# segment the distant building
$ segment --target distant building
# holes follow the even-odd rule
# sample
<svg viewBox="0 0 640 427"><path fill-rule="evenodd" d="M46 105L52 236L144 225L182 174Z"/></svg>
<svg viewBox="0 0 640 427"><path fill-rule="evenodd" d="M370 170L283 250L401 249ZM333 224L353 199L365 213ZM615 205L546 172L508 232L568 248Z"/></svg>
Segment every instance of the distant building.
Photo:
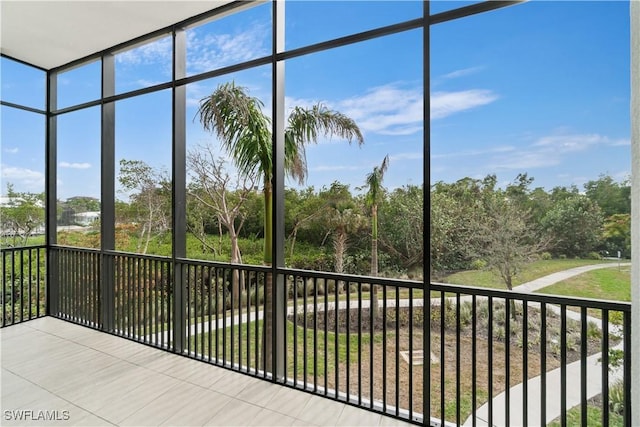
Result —
<svg viewBox="0 0 640 427"><path fill-rule="evenodd" d="M0 207L18 207L27 200L20 197L16 197L0 196ZM44 208L44 204L42 201L38 200L34 203L36 207Z"/></svg>
<svg viewBox="0 0 640 427"><path fill-rule="evenodd" d="M75 214L74 217L76 224L84 226L88 226L92 225L95 221L100 219L100 214L99 210L94 212L83 212Z"/></svg>

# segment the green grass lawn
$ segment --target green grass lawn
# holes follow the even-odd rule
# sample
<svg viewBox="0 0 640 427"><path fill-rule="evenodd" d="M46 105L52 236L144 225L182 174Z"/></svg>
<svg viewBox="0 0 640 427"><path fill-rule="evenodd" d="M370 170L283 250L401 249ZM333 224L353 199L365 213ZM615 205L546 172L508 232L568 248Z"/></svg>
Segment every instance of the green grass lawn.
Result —
<svg viewBox="0 0 640 427"><path fill-rule="evenodd" d="M603 299L621 301L631 301L630 271L628 267L615 268L613 267L604 269L590 271L557 283L547 287L539 291L540 293L573 296L597 299Z"/></svg>
<svg viewBox="0 0 640 427"><path fill-rule="evenodd" d="M589 405L587 405L587 426L594 426L601 425L602 421L602 411L600 407ZM576 407L567 411L567 426L581 426L581 414L580 407ZM624 420L622 416L612 412L609 412L609 427L622 427L624 424ZM548 427L559 427L561 424L559 419L557 419L548 424Z"/></svg>
<svg viewBox="0 0 640 427"><path fill-rule="evenodd" d="M326 369L329 374L335 372L336 362L340 364L346 363L347 359L352 363L357 363L360 350L358 346L358 338L356 334L338 334L337 341L337 357L336 353L336 333L317 331L317 356L314 363L314 336L312 328L305 331L299 324L294 336L294 324L287 321L287 334L286 338L287 352L287 376L294 372L294 359L296 364L295 368L297 379L302 380L304 372L304 360L307 359L307 371L310 376L317 375L320 383ZM255 368L256 348L256 342L259 349L262 338L262 320L234 326L233 334L230 327L217 329L210 337L208 332L194 336L190 340L190 351L197 351L205 356L209 356L209 341L211 337L211 358L216 357L229 363L237 363ZM370 341L370 335L363 333L361 337L361 344L363 348L368 348ZM374 342L382 342L382 334L374 334ZM307 343L307 351L305 354L303 344L306 336ZM347 338L349 342L350 353L347 353ZM223 348L223 339L226 339L226 348ZM395 334L387 334L387 339ZM247 339L251 348L247 349ZM327 361L324 356L326 346ZM233 348L233 361L230 353ZM216 335L217 334L218 345L216 348ZM233 347L231 346L233 335Z"/></svg>
<svg viewBox="0 0 640 427"><path fill-rule="evenodd" d="M542 260L536 261L525 266L521 272L515 277L513 285L517 286L526 282L560 271L582 266L608 262L613 263L618 261L589 260L581 259L556 259L552 260ZM447 276L440 280L440 282L447 283L490 288L506 289L506 285L495 270L470 270L452 274Z"/></svg>

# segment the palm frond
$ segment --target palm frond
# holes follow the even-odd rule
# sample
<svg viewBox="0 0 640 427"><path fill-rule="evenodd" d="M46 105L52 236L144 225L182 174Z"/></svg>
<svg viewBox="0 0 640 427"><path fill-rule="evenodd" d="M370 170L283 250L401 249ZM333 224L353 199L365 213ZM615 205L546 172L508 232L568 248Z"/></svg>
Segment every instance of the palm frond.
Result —
<svg viewBox="0 0 640 427"><path fill-rule="evenodd" d="M382 190L382 184L386 170L387 172L389 161L389 157L387 154L379 166L374 167L373 171L366 175L365 182L368 189L366 196L366 203L368 207L378 204Z"/></svg>
<svg viewBox="0 0 640 427"><path fill-rule="evenodd" d="M205 130L213 132L217 135L223 147L232 157L237 168L246 175L252 175L257 172L270 174L271 168L271 141L270 120L260 111L264 104L257 98L248 96L244 87L236 86L234 82L219 85L211 95L201 100L198 115Z"/></svg>
<svg viewBox="0 0 640 427"><path fill-rule="evenodd" d="M317 104L309 109L295 107L289 116L287 128L285 130L285 166L289 175L298 180L301 184L305 181L307 174L307 169L305 149L305 145L309 143L317 143L320 136L335 136L346 140L350 143L354 140L360 145L365 142L358 126L352 119L341 113L331 110L321 104Z"/></svg>

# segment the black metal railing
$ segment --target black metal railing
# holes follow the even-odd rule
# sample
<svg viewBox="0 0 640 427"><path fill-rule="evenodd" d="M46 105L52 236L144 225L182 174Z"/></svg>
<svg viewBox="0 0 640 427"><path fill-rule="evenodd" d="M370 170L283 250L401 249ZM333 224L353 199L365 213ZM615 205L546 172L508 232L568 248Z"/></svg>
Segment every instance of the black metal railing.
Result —
<svg viewBox="0 0 640 427"><path fill-rule="evenodd" d="M429 406L433 417L459 424L467 422L473 425L541 425L554 421L559 425L592 423L595 417L601 425L609 425L611 415L617 418L616 424L630 426L630 398L631 376L629 352L631 315L630 304L604 301L439 284L431 284L431 328L430 351L438 356L440 363L431 367ZM620 395L614 398L609 392L612 386ZM470 413L461 414L461 408L468 408Z"/></svg>
<svg viewBox="0 0 640 427"><path fill-rule="evenodd" d="M104 268L108 269L108 276L113 282L113 298L112 303L114 315L113 322L113 332L117 335L163 348L171 348L174 327L173 322L173 301L174 285L172 264L170 258L135 254L108 253L104 256L103 261Z"/></svg>
<svg viewBox="0 0 640 427"><path fill-rule="evenodd" d="M427 293L422 282L203 261L56 247L50 249L57 280L58 316L66 319L264 379L419 424L538 425L556 420L558 425L593 423L630 425L630 346L630 304L433 283ZM271 353L265 352L266 327L275 331ZM268 299L264 288L269 284L278 290L273 300ZM18 256L7 252L2 259Z"/></svg>
<svg viewBox="0 0 640 427"><path fill-rule="evenodd" d="M266 304L264 289L269 268L258 266L236 265L188 260L180 260L185 285L183 289L186 309L185 326L187 332L183 351L185 351L192 357L239 371L266 378L268 373L264 368L266 355L260 350L263 337L263 320Z"/></svg>
<svg viewBox="0 0 640 427"><path fill-rule="evenodd" d="M66 320L100 329L102 324L101 311L101 277L102 259L99 251L90 249L58 247L49 249L50 262L49 271L57 286L57 292L53 295L57 309L54 315Z"/></svg>
<svg viewBox="0 0 640 427"><path fill-rule="evenodd" d="M422 367L418 363L418 350L423 348L424 325L423 306L423 283L414 281L340 275L287 269L288 295L285 375L290 386L408 420L420 421L422 417Z"/></svg>
<svg viewBox="0 0 640 427"><path fill-rule="evenodd" d="M0 301L3 310L0 322L0 327L4 327L46 315L46 289L45 285L46 281L45 267L46 262L44 246L33 246L31 247L7 248L0 249L1 264L2 290Z"/></svg>

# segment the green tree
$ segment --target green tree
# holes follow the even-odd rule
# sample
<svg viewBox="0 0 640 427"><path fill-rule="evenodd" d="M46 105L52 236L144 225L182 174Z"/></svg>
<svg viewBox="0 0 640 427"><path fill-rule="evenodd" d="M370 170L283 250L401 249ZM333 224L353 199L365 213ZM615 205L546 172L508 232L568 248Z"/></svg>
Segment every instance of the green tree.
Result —
<svg viewBox="0 0 640 427"><path fill-rule="evenodd" d="M7 193L8 203L0 208L0 228L2 234L11 237L11 246L24 246L28 243L28 239L44 227L44 219L45 215L43 202L44 198L44 194L40 194L25 192L16 192L12 184L7 182Z"/></svg>
<svg viewBox="0 0 640 427"><path fill-rule="evenodd" d="M314 187L309 187L304 190L298 191L294 189L287 189L285 193L285 228L289 233L287 239L289 242L289 257L293 259L295 246L299 232L309 226L313 220L319 217L327 207L327 202L314 193Z"/></svg>
<svg viewBox="0 0 640 427"><path fill-rule="evenodd" d="M548 232L553 242L551 246L552 250L556 255L577 256L583 256L597 248L601 240L602 234L603 218L602 211L596 203L584 195L576 194L569 197L564 198L554 204L541 221L543 229Z"/></svg>
<svg viewBox="0 0 640 427"><path fill-rule="evenodd" d="M389 164L389 156L386 154L380 166L375 166L372 172L366 175L365 186L368 189L365 197L365 205L370 209L371 215L371 265L370 274L374 277L378 275L378 206L384 194L384 190L382 183ZM378 286L373 286L372 311L374 317L378 317Z"/></svg>
<svg viewBox="0 0 640 427"><path fill-rule="evenodd" d="M520 203L506 196L506 192L496 191L492 196L484 199L484 214L481 221L475 224L478 256L487 263L487 267L496 270L509 290L513 290L513 281L524 265L534 260L534 256L546 249L549 241L537 234L535 226L530 220L529 212L523 209ZM512 317L516 318L515 301L511 300Z"/></svg>
<svg viewBox="0 0 640 427"><path fill-rule="evenodd" d="M198 112L199 119L205 130L215 132L224 148L232 158L240 174L247 176L256 176L263 180L264 210L264 265L272 265L272 208L273 142L270 119L262 112L263 103L257 98L249 96L245 88L230 82L218 86L211 95L202 99ZM360 145L364 142L361 132L354 121L341 113L330 110L318 103L309 109L295 107L288 117L288 122L284 132L284 168L286 173L300 183L304 182L307 174L305 145L317 142L319 136L338 136L351 142L355 139ZM265 369L271 369L273 324L272 326L273 277L269 273L266 278L265 291L265 322L263 342Z"/></svg>
<svg viewBox="0 0 640 427"><path fill-rule="evenodd" d="M424 234L424 219L423 210L424 194L422 186L408 185L396 189L389 193L379 206L379 228L385 231L379 235L379 245L395 264L409 271L422 267L424 250L423 238Z"/></svg>
<svg viewBox="0 0 640 427"><path fill-rule="evenodd" d="M586 196L597 204L601 208L605 218L615 214L629 214L631 209L630 186L628 182L619 183L614 181L612 177L607 175L600 175L598 179L589 181L584 186Z"/></svg>
<svg viewBox="0 0 640 427"><path fill-rule="evenodd" d="M432 273L436 274L442 271L455 270L468 268L473 260L477 257L478 249L473 246L477 244L475 224L482 223L485 212L485 207L486 200L494 197L497 180L496 175L489 175L481 180L467 177L450 184L439 182L435 184L431 190L431 239Z"/></svg>
<svg viewBox="0 0 640 427"><path fill-rule="evenodd" d="M328 201L329 207L325 210L324 221L329 227L328 235L330 236L334 250L334 271L337 273L344 273L344 262L345 256L349 243L349 236L364 226L364 218L358 208L349 190L349 186L335 181L328 190L321 192L320 197ZM339 289L342 291L344 283L340 283Z"/></svg>
<svg viewBox="0 0 640 427"><path fill-rule="evenodd" d="M631 215L627 213L628 214L615 214L610 216L605 219L603 227L603 234L605 249L608 251L610 256L617 256L617 251L621 251L621 256L628 257L631 255Z"/></svg>

